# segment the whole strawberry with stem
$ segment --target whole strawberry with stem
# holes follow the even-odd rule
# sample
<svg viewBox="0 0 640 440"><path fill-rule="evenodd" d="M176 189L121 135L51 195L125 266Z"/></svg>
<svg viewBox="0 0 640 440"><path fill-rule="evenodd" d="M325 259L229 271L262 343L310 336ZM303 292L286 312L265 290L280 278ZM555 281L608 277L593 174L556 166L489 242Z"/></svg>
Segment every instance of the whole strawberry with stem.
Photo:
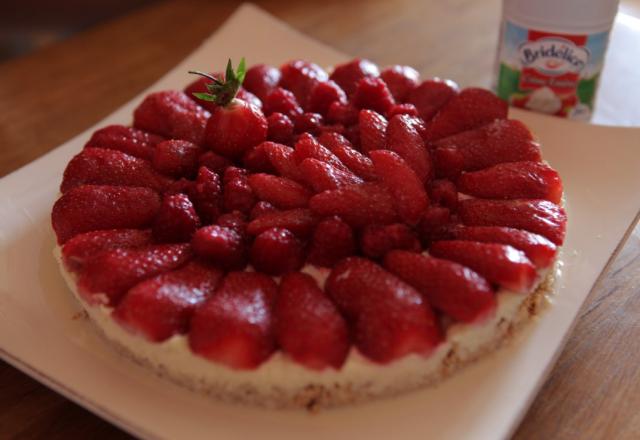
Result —
<svg viewBox="0 0 640 440"><path fill-rule="evenodd" d="M245 77L246 70L244 57L240 62L237 69L233 69L231 60L228 61L224 79L219 79L206 73L198 71L190 71L189 73L200 75L212 80L206 86L209 93L193 93L196 98L206 101L213 102L218 106L208 121L205 129L204 144L213 151L223 156L234 159L240 158L249 149L266 140L268 125L266 118L260 109L246 101L236 98L237 93Z"/></svg>

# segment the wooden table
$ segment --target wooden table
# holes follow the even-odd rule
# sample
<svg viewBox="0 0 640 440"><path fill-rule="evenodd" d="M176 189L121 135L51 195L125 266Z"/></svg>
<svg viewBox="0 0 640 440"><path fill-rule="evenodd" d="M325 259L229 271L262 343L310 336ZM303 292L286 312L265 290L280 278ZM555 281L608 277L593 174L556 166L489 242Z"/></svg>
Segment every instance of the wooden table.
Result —
<svg viewBox="0 0 640 440"><path fill-rule="evenodd" d="M184 57L223 22L238 4L234 1L202 2L193 0L162 2L100 26L36 53L0 65L0 177L33 160L102 118L145 88ZM517 439L576 438L640 438L640 251L640 228L635 229L601 277L587 300L565 349L515 435ZM306 33L343 51L372 59L382 65L394 63L413 65L424 74L453 77L464 85L488 85L491 77L500 6L498 1L462 0L447 2L411 0L377 1L312 0L304 2L272 0L258 3L268 11ZM129 438L125 434L0 361L0 438ZM640 10L638 0L623 2L628 11ZM640 96L629 98L629 106L635 105Z"/></svg>

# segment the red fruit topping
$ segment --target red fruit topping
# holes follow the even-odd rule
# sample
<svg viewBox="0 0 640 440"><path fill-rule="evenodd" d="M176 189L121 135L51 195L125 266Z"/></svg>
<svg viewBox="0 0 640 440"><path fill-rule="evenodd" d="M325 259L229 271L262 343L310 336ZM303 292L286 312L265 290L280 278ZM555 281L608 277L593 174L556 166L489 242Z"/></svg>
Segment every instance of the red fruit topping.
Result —
<svg viewBox="0 0 640 440"><path fill-rule="evenodd" d="M471 227L459 226L451 230L452 237L458 240L467 240L481 242L497 243L510 245L519 250L523 251L526 255L537 268L545 268L550 266L553 262L558 248L551 241L540 235L526 231L507 227L487 226L479 226Z"/></svg>
<svg viewBox="0 0 640 440"><path fill-rule="evenodd" d="M186 263L193 256L189 244L175 244L173 245L155 245L130 249L115 249L102 252L87 262L78 279L78 291L89 304L99 304L116 305L122 297L131 287L148 278L176 269Z"/></svg>
<svg viewBox="0 0 640 440"><path fill-rule="evenodd" d="M430 353L440 341L441 337L436 320L429 306L415 289L376 264L366 259L352 257L344 260L336 265L326 283L326 291L351 322L355 343L360 352L375 362L387 363L411 353L426 355Z"/></svg>
<svg viewBox="0 0 640 440"><path fill-rule="evenodd" d="M257 198L261 200L266 201L281 209L289 209L306 207L311 194L308 190L296 182L286 178L274 176L269 174L257 173L259 174L253 174L248 177L248 182Z"/></svg>
<svg viewBox="0 0 640 440"><path fill-rule="evenodd" d="M420 242L413 232L407 225L400 223L393 224L381 226L375 225L370 225L365 228L361 236L361 248L364 255L373 259L381 258L393 249L403 249L418 252L422 249Z"/></svg>
<svg viewBox="0 0 640 440"><path fill-rule="evenodd" d="M422 184L432 177L432 168L430 156L423 140L416 128L417 119L404 115L396 115L389 122L386 134L386 149L396 152L415 172Z"/></svg>
<svg viewBox="0 0 640 440"><path fill-rule="evenodd" d="M336 66L329 78L334 81L350 96L355 92L358 81L363 78L371 78L379 76L379 69L375 64L365 59L355 59L347 63Z"/></svg>
<svg viewBox="0 0 640 440"><path fill-rule="evenodd" d="M187 196L183 194L165 195L159 211L154 221L152 229L154 239L158 242L188 242L193 234L200 225L200 220L196 213L193 205Z"/></svg>
<svg viewBox="0 0 640 440"><path fill-rule="evenodd" d="M312 212L308 209L291 209L293 210L279 211L271 213L267 213L256 218L250 222L247 228L247 232L252 235L257 235L264 231L274 227L287 229L300 237L306 237L310 235L317 221Z"/></svg>
<svg viewBox="0 0 640 440"><path fill-rule="evenodd" d="M231 165L231 162L226 158L215 153L211 151L207 151L198 158L198 163L199 167L204 166L210 170L216 173L222 173L225 169Z"/></svg>
<svg viewBox="0 0 640 440"><path fill-rule="evenodd" d="M410 116L418 118L419 114L416 108L413 104L406 103L404 104L397 104L391 107L387 113L388 117L391 118L396 115L404 114Z"/></svg>
<svg viewBox="0 0 640 440"><path fill-rule="evenodd" d="M113 312L113 316L119 323L130 331L140 334L150 341L161 342L177 334L183 334L188 331L191 318L196 308L212 294L223 274L218 269L193 261L174 271L168 272L142 282L129 290Z"/></svg>
<svg viewBox="0 0 640 440"><path fill-rule="evenodd" d="M270 93L264 102L264 108L266 116L275 113L281 113L292 119L296 116L303 113L303 111L298 102L294 94L288 90L278 87Z"/></svg>
<svg viewBox="0 0 640 440"><path fill-rule="evenodd" d="M195 186L195 182L191 180L184 178L180 178L180 179L173 181L171 185L167 189L164 193L164 195L173 194L184 194L189 195L193 197L194 190Z"/></svg>
<svg viewBox="0 0 640 440"><path fill-rule="evenodd" d="M340 260L354 254L356 250L356 245L354 235L350 226L338 217L328 217L319 222L314 231L310 244L307 260L310 264L320 266L331 267Z"/></svg>
<svg viewBox="0 0 640 440"><path fill-rule="evenodd" d="M397 154L388 150L377 150L370 153L376 172L392 194L397 210L401 218L407 223L414 226L420 219L426 210L429 203L429 199L422 183L412 168Z"/></svg>
<svg viewBox="0 0 640 440"><path fill-rule="evenodd" d="M304 182L304 177L298 168L296 161L294 158L294 150L290 147L272 142L266 142L263 147L265 152L271 163L276 170L278 174L282 176L298 182Z"/></svg>
<svg viewBox="0 0 640 440"><path fill-rule="evenodd" d="M289 117L279 112L274 112L267 118L268 126L268 130L267 139L276 143L289 144L293 142L294 125Z"/></svg>
<svg viewBox="0 0 640 440"><path fill-rule="evenodd" d="M132 156L150 160L152 156L155 145L165 139L160 136L149 133L135 128L118 125L111 125L95 131L89 141L85 144L85 148L102 148L121 151Z"/></svg>
<svg viewBox="0 0 640 440"><path fill-rule="evenodd" d="M171 185L172 181L156 172L146 160L131 156L120 151L100 148L86 148L70 160L65 170L60 190L63 194L71 189L85 184L102 185L127 186L147 187L160 192L165 190Z"/></svg>
<svg viewBox="0 0 640 440"><path fill-rule="evenodd" d="M303 108L307 108L307 103L311 92L318 83L326 81L328 77L327 73L319 66L310 62L299 60L294 60L280 67L281 75L282 75L279 83L280 87L290 90L301 104Z"/></svg>
<svg viewBox="0 0 640 440"><path fill-rule="evenodd" d="M228 227L216 225L211 225L198 229L195 233L191 241L194 253L204 259L214 264L227 270L238 270L243 268L246 264L246 253L242 236L234 229Z"/></svg>
<svg viewBox="0 0 640 440"><path fill-rule="evenodd" d="M311 369L322 370L328 367L339 369L345 361L350 346L348 330L346 323L332 302L318 286L314 279L308 275L300 273L286 274L281 283L275 309L276 326L275 331L278 344L284 352L297 362Z"/></svg>
<svg viewBox="0 0 640 440"><path fill-rule="evenodd" d="M250 212L257 200L255 195L250 185L246 176L234 178L224 184L223 195L223 203L226 211L232 211L236 210L246 214Z"/></svg>
<svg viewBox="0 0 640 440"><path fill-rule="evenodd" d="M448 208L452 211L456 211L458 204L458 191L455 184L448 180L441 179L430 182L429 187L429 196L432 203Z"/></svg>
<svg viewBox="0 0 640 440"><path fill-rule="evenodd" d="M224 364L235 369L253 369L269 358L275 349L275 340L273 327L272 304L277 292L277 286L271 278L263 274L252 272L234 272L227 275L215 292L203 305L196 310L191 321L191 328L189 334L189 344L193 352L210 360Z"/></svg>
<svg viewBox="0 0 640 440"><path fill-rule="evenodd" d="M506 119L509 105L488 90L477 88L467 88L451 99L447 103L427 125L425 135L425 140L434 141L467 130L476 128L499 119Z"/></svg>
<svg viewBox="0 0 640 440"><path fill-rule="evenodd" d="M198 158L205 150L190 142L181 140L169 140L159 143L156 147L154 151L152 162L155 169L162 173L176 177L189 176L194 176L198 168Z"/></svg>
<svg viewBox="0 0 640 440"><path fill-rule="evenodd" d="M228 228L232 229L238 233L244 239L246 238L247 226L247 220L246 216L242 213L238 211L234 211L232 212L223 214L218 217L217 222L219 226Z"/></svg>
<svg viewBox="0 0 640 440"><path fill-rule="evenodd" d="M348 140L338 133L326 132L321 135L318 139L320 143L328 149L347 167L355 174L366 180L377 180L377 176L373 164L369 158L353 148Z"/></svg>
<svg viewBox="0 0 640 440"><path fill-rule="evenodd" d="M478 198L513 199L521 198L544 199L560 204L562 196L562 183L559 175L552 167L540 162L513 162L500 164L480 171L463 173L457 183L461 192Z"/></svg>
<svg viewBox="0 0 640 440"><path fill-rule="evenodd" d="M379 75L388 87L396 101L400 102L404 102L411 91L418 85L419 79L419 74L416 70L409 66L394 65L383 70Z"/></svg>
<svg viewBox="0 0 640 440"><path fill-rule="evenodd" d="M280 275L300 269L304 263L305 258L303 245L290 230L282 228L275 227L266 230L257 235L253 243L250 253L250 260L252 265L257 271L272 275Z"/></svg>
<svg viewBox="0 0 640 440"><path fill-rule="evenodd" d="M344 126L348 126L357 123L358 121L359 110L351 103L346 103L335 101L329 106L326 117L328 121L333 123L340 124Z"/></svg>
<svg viewBox="0 0 640 440"><path fill-rule="evenodd" d="M547 238L557 245L561 245L564 240L567 218L563 208L548 201L542 200L509 200L505 201L493 200L472 199L461 201L459 209L459 213L463 223L473 226L503 226L521 229L541 235Z"/></svg>
<svg viewBox="0 0 640 440"><path fill-rule="evenodd" d="M450 240L452 241L439 241L432 244L429 249L429 253L433 256L455 261L469 267L488 279L491 283L495 283L515 292L528 293L533 286L536 276L536 269L524 253L508 245L467 241Z"/></svg>
<svg viewBox="0 0 640 440"><path fill-rule="evenodd" d="M297 164L300 164L304 159L311 158L325 162L335 167L344 171L349 171L347 167L340 161L340 159L328 149L321 144L311 135L306 132L299 137L294 149L293 157Z"/></svg>
<svg viewBox="0 0 640 440"><path fill-rule="evenodd" d="M387 133L388 124L387 120L382 115L370 110L362 110L359 114L359 130L361 150L366 153L380 149L385 149L387 146L386 131Z"/></svg>
<svg viewBox="0 0 640 440"><path fill-rule="evenodd" d="M230 166L224 170L223 177L223 182L225 185L235 179L246 179L248 173L246 169L234 166Z"/></svg>
<svg viewBox="0 0 640 440"><path fill-rule="evenodd" d="M202 144L204 137L205 126L210 116L208 111L199 106L184 93L176 91L164 91L149 94L134 112L134 127L158 134L168 138L187 140L196 144Z"/></svg>
<svg viewBox="0 0 640 440"><path fill-rule="evenodd" d="M453 97L457 95L459 88L457 84L450 80L442 80L438 78L432 78L424 81L408 93L406 100L415 106L421 118L426 122L430 121L440 109L444 107Z"/></svg>
<svg viewBox="0 0 640 440"><path fill-rule="evenodd" d="M195 183L189 191L188 194L194 205L197 213L204 224L212 223L220 215L220 210L222 190L219 175L212 171L206 167L200 167Z"/></svg>
<svg viewBox="0 0 640 440"><path fill-rule="evenodd" d="M243 85L248 91L256 95L261 100L265 100L271 91L272 91L276 88L281 77L280 71L274 67L262 64L257 64L247 70Z"/></svg>
<svg viewBox="0 0 640 440"><path fill-rule="evenodd" d="M330 107L333 102L338 102L343 104L347 104L347 98L345 92L333 81L324 81L316 84L313 88L309 97L308 106L310 111L322 114L323 116L327 116Z"/></svg>
<svg viewBox="0 0 640 440"><path fill-rule="evenodd" d="M241 87L238 91L236 96L238 99L246 102L261 110L262 110L263 106L262 102L260 98Z"/></svg>
<svg viewBox="0 0 640 440"><path fill-rule="evenodd" d="M264 148L264 143L261 143L247 151L243 157L242 161L247 170L254 172L266 172L271 173L275 171Z"/></svg>
<svg viewBox="0 0 640 440"><path fill-rule="evenodd" d="M304 133L306 132L315 135L319 133L323 122L323 116L317 113L304 113L300 115L297 115L294 119L295 129L295 133Z"/></svg>
<svg viewBox="0 0 640 440"><path fill-rule="evenodd" d="M75 235L86 232L105 229L143 228L150 225L160 207L160 198L156 192L148 188L84 185L70 190L60 197L53 206L52 215L52 225L57 237L58 244L64 243Z"/></svg>
<svg viewBox="0 0 640 440"><path fill-rule="evenodd" d="M353 227L362 227L373 223L384 224L393 223L397 218L393 197L384 185L376 183L365 183L345 186L335 190L328 190L314 196L310 199L309 205L312 211L321 216L338 215Z"/></svg>
<svg viewBox="0 0 640 440"><path fill-rule="evenodd" d="M416 253L404 251L392 251L386 255L384 263L386 269L390 271L418 290L431 305L458 321L471 322L482 318L495 309L496 303L494 292L486 279L470 269L454 262L435 258Z"/></svg>
<svg viewBox="0 0 640 440"><path fill-rule="evenodd" d="M386 114L395 103L393 96L382 79L378 78L364 78L358 81L355 92L353 93L352 100L356 108L363 109L370 109L382 114Z"/></svg>
<svg viewBox="0 0 640 440"><path fill-rule="evenodd" d="M328 163L312 158L308 158L299 164L299 168L305 177L306 181L313 189L316 193L328 190L337 189L346 185L362 183L364 181L349 171L344 171L333 166Z"/></svg>
<svg viewBox="0 0 640 440"><path fill-rule="evenodd" d="M65 243L62 249L62 259L67 270L74 272L80 271L88 261L103 251L121 248L135 248L145 246L151 243L152 237L150 230L126 229L113 229L107 230L93 231L77 235Z"/></svg>
<svg viewBox="0 0 640 440"><path fill-rule="evenodd" d="M271 213L278 212L278 209L271 204L265 201L258 201L254 206L251 211L249 216L251 220L253 220L266 214Z"/></svg>
<svg viewBox="0 0 640 440"><path fill-rule="evenodd" d="M431 241L445 238L449 238L448 234L448 230L452 220L450 211L448 208L432 205L429 206L416 227L417 232L422 241L427 243Z"/></svg>

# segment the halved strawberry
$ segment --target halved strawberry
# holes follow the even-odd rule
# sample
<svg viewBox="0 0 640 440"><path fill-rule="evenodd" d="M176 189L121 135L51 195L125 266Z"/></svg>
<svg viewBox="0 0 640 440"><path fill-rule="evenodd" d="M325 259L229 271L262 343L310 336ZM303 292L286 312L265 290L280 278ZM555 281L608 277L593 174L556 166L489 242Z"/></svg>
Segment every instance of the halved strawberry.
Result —
<svg viewBox="0 0 640 440"><path fill-rule="evenodd" d="M101 185L128 186L147 187L160 192L166 190L171 184L172 180L156 172L148 161L124 153L120 151L100 148L85 148L70 160L65 169L60 191L64 193L73 188L86 184Z"/></svg>
<svg viewBox="0 0 640 440"><path fill-rule="evenodd" d="M328 367L339 369L343 364L349 351L350 346L348 330L346 323L332 302L318 286L314 279L308 275L298 272L285 275L282 280L275 308L276 336L279 345L284 352L297 362L309 368L316 370L322 370Z"/></svg>
<svg viewBox="0 0 640 440"><path fill-rule="evenodd" d="M271 356L275 348L272 305L277 293L277 287L274 281L266 275L254 272L233 272L227 275L215 292L203 305L196 309L192 319L189 335L189 345L193 352L212 361L221 363L235 369L254 369Z"/></svg>
<svg viewBox="0 0 640 440"><path fill-rule="evenodd" d="M420 116L425 122L429 122L438 112L442 108L458 93L459 89L458 85L454 82L450 80L443 80L439 78L432 78L424 81L414 88L409 92L406 100L415 106Z"/></svg>
<svg viewBox="0 0 640 440"><path fill-rule="evenodd" d="M79 233L105 229L144 228L150 225L160 207L160 197L156 192L148 188L90 185L84 185L72 189L63 194L55 203L52 210L52 225L57 237L58 242L60 245Z"/></svg>
<svg viewBox="0 0 640 440"><path fill-rule="evenodd" d="M567 218L563 208L546 200L508 200L504 201L498 200L471 199L460 202L459 214L464 224L474 226L502 226L525 230L544 236L557 245L561 245L564 241Z"/></svg>
<svg viewBox="0 0 640 440"><path fill-rule="evenodd" d="M257 198L260 200L266 201L281 209L289 209L307 207L311 194L306 188L292 180L283 177L279 177L268 174L259 173L248 176L248 182Z"/></svg>
<svg viewBox="0 0 640 440"><path fill-rule="evenodd" d="M152 228L154 239L158 242L174 243L190 241L192 235L200 225L200 220L193 205L187 196L183 194L173 194L171 195L165 195L158 213L153 222Z"/></svg>
<svg viewBox="0 0 640 440"><path fill-rule="evenodd" d="M220 270L197 261L192 261L179 269L161 274L153 278L141 282L128 291L113 312L114 319L130 331L140 334L147 339L154 342L161 342L177 334L183 334L188 331L191 318L196 308L212 294L223 274Z"/></svg>
<svg viewBox="0 0 640 440"><path fill-rule="evenodd" d="M465 173L458 179L457 184L460 191L471 196L482 198L507 199L527 198L536 199L545 199L555 203L560 203L562 196L562 184L559 174L546 163L526 161L528 162L515 162L499 164L483 170Z"/></svg>
<svg viewBox="0 0 640 440"><path fill-rule="evenodd" d="M334 132L325 132L317 139L321 144L327 148L352 172L363 179L370 181L377 180L377 175L370 159L352 147L351 143L341 134Z"/></svg>
<svg viewBox="0 0 640 440"><path fill-rule="evenodd" d="M349 62L335 66L333 71L330 76L330 79L336 82L346 93L349 96L355 92L358 81L363 78L373 78L379 76L379 70L377 66L369 60L363 59L355 59Z"/></svg>
<svg viewBox="0 0 640 440"><path fill-rule="evenodd" d="M319 66L310 62L299 60L294 60L280 66L281 78L278 85L292 91L303 108L307 108L307 103L312 90L320 82L326 81L328 77L327 73Z"/></svg>
<svg viewBox="0 0 640 440"><path fill-rule="evenodd" d="M385 115L391 107L396 103L385 82L379 78L361 78L358 82L352 97L352 102L356 108L363 109L369 109Z"/></svg>
<svg viewBox="0 0 640 440"><path fill-rule="evenodd" d="M487 280L469 268L451 261L435 258L417 253L404 251L392 251L385 256L384 264L387 269L417 289L427 300L434 307L458 321L471 322L480 319L496 309L496 301L494 292Z"/></svg>
<svg viewBox="0 0 640 440"><path fill-rule="evenodd" d="M545 268L550 266L553 262L556 255L557 249L555 244L543 236L526 231L507 227L491 226L459 226L450 230L452 237L458 240L468 240L480 242L498 243L511 245L515 248L523 251L537 268Z"/></svg>
<svg viewBox="0 0 640 440"><path fill-rule="evenodd" d="M412 230L406 224L400 223L386 225L368 225L363 231L360 240L360 246L364 255L374 259L383 257L390 251L394 249L404 249L418 252L422 249L420 242Z"/></svg>
<svg viewBox="0 0 640 440"><path fill-rule="evenodd" d="M251 221L247 228L248 234L255 236L268 229L275 227L284 228L301 237L306 237L310 235L318 219L314 215L311 210L299 208L285 211L278 211L271 213L267 213Z"/></svg>
<svg viewBox="0 0 640 440"><path fill-rule="evenodd" d="M272 165L280 176L285 177L298 182L304 182L304 177L300 171L294 158L294 152L293 148L273 142L264 142L263 148Z"/></svg>
<svg viewBox="0 0 640 440"><path fill-rule="evenodd" d="M284 228L275 227L265 230L256 236L250 251L250 258L251 264L257 271L271 275L277 276L300 269L304 263L305 257L303 244L292 232Z"/></svg>
<svg viewBox="0 0 640 440"><path fill-rule="evenodd" d="M386 148L386 135L388 124L387 120L381 115L371 110L360 110L358 121L361 149L365 153L376 150Z"/></svg>
<svg viewBox="0 0 640 440"><path fill-rule="evenodd" d="M169 138L186 140L198 144L202 144L207 121L211 115L208 111L199 106L184 93L176 91L162 91L150 94L144 100L134 111L134 127L154 133Z"/></svg>
<svg viewBox="0 0 640 440"><path fill-rule="evenodd" d="M492 283L498 284L514 292L529 293L536 279L536 269L524 253L509 245L468 241L448 240L433 243L429 249L430 255L457 262L472 269L488 279Z"/></svg>
<svg viewBox="0 0 640 440"><path fill-rule="evenodd" d="M397 218L393 197L384 185L376 183L366 183L345 186L335 190L330 190L317 194L310 199L309 205L312 211L321 216L338 215L353 227L360 227L375 223L384 224L393 223Z"/></svg>
<svg viewBox="0 0 640 440"><path fill-rule="evenodd" d="M89 141L85 144L84 148L103 148L120 151L135 157L151 160L155 145L164 140L163 137L136 128L119 125L110 125L94 132Z"/></svg>
<svg viewBox="0 0 640 440"><path fill-rule="evenodd" d="M397 154L388 150L377 150L369 153L375 167L376 172L393 196L396 208L401 218L408 224L415 225L420 219L426 210L429 203L429 199L422 183L412 168Z"/></svg>
<svg viewBox="0 0 640 440"><path fill-rule="evenodd" d="M344 258L353 255L356 250L356 245L353 231L350 226L337 216L325 218L318 223L313 233L310 243L307 259L308 263L319 266L332 267L335 263Z"/></svg>
<svg viewBox="0 0 640 440"><path fill-rule="evenodd" d="M387 363L411 353L426 355L430 353L441 340L441 335L434 315L429 306L415 289L371 261L361 258L352 257L344 260L335 266L326 282L326 291L350 321L353 332L355 345L365 356L378 363Z"/></svg>
<svg viewBox="0 0 640 440"><path fill-rule="evenodd" d="M324 81L316 84L311 91L308 102L308 107L310 111L322 114L323 116L327 116L330 107L333 102L347 103L347 98L345 93L339 85L333 81Z"/></svg>
<svg viewBox="0 0 640 440"><path fill-rule="evenodd" d="M79 275L77 286L80 294L89 304L97 304L116 305L128 289L145 279L176 269L186 263L193 256L189 244L172 244L170 245L153 245L137 248L108 250L99 254L87 262Z"/></svg>
<svg viewBox="0 0 640 440"><path fill-rule="evenodd" d="M151 244L152 240L151 230L125 229L110 229L106 230L92 231L76 235L65 243L62 248L62 258L66 269L73 272L78 272L83 268L87 261L104 251L120 248L136 248Z"/></svg>
<svg viewBox="0 0 640 440"><path fill-rule="evenodd" d="M432 166L429 153L421 136L416 128L416 124L420 123L416 119L406 115L396 115L389 122L386 134L386 149L394 151L405 160L408 165L413 169L421 182L424 183L433 177Z"/></svg>
<svg viewBox="0 0 640 440"><path fill-rule="evenodd" d="M263 64L257 64L248 69L243 84L246 89L257 96L260 100L265 100L271 91L277 87L281 77L280 71L275 67Z"/></svg>
<svg viewBox="0 0 640 440"><path fill-rule="evenodd" d="M341 162L335 154L321 144L311 135L307 133L303 133L299 138L295 145L293 157L297 164L308 158L313 158L330 164L335 167L344 171L349 171L347 167Z"/></svg>
<svg viewBox="0 0 640 440"><path fill-rule="evenodd" d="M419 78L419 74L416 70L409 66L395 65L382 70L380 76L384 81L393 95L396 101L400 102L404 102L413 89L418 85Z"/></svg>
<svg viewBox="0 0 640 440"><path fill-rule="evenodd" d="M152 158L153 167L161 173L176 177L188 177L192 178L198 170L198 158L205 152L202 148L190 142L182 140L169 140L157 144Z"/></svg>
<svg viewBox="0 0 640 440"><path fill-rule="evenodd" d="M328 190L337 189L346 185L363 183L364 181L349 171L345 171L334 166L326 162L311 158L307 158L299 164L299 169L302 171L307 183L311 186L316 193Z"/></svg>
<svg viewBox="0 0 640 440"><path fill-rule="evenodd" d="M233 228L217 225L210 225L198 229L193 235L191 242L194 253L203 259L227 270L235 270L242 269L247 263L247 255L245 247L244 238L239 231Z"/></svg>

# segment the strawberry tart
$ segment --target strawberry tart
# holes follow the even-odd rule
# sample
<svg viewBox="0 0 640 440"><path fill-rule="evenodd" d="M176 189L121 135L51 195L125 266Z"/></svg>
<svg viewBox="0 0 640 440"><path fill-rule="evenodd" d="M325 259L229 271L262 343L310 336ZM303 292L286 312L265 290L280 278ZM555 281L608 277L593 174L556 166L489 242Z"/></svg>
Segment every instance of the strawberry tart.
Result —
<svg viewBox="0 0 640 440"><path fill-rule="evenodd" d="M66 168L52 216L61 271L70 288L97 328L123 353L175 382L225 400L275 407L321 407L361 401L431 385L500 346L530 316L552 280L553 267L565 233L566 217L562 204L562 182L557 172L542 160L540 147L524 123L507 118L507 104L485 89L459 87L452 81L434 78L421 81L416 71L408 66L378 67L369 61L356 59L327 72L313 63L296 60L277 68L265 65L228 67L224 73L202 74L184 89L150 93L135 110L132 126L112 125L97 130Z"/></svg>

